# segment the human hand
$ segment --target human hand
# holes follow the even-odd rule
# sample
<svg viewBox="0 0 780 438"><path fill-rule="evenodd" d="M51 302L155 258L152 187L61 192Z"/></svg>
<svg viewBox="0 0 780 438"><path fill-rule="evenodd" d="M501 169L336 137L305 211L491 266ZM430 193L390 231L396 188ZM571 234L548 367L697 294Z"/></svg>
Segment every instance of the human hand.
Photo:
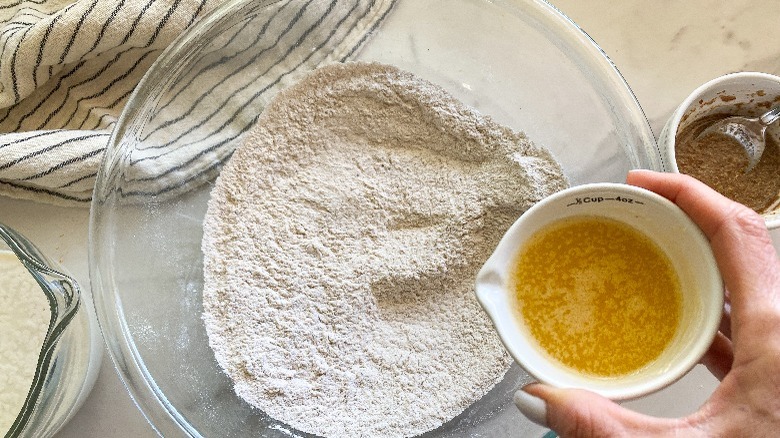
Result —
<svg viewBox="0 0 780 438"><path fill-rule="evenodd" d="M554 430L562 437L645 436L661 436L676 435L688 437L777 436L780 432L780 263L762 217L752 210L722 196L699 181L682 174L665 174L648 171L633 171L628 174L627 183L651 190L675 202L700 227L711 243L726 289L726 304L720 330L702 362L721 382L707 401L696 413L677 419L657 418L633 412L597 394L583 390L553 388L543 384L528 385L515 393L515 404L528 418Z"/></svg>

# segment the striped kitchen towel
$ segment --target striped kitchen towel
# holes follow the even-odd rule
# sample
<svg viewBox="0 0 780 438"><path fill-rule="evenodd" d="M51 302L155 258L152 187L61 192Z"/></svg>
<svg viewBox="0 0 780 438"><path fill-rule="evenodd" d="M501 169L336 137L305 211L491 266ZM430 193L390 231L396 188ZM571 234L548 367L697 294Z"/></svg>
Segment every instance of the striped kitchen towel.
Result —
<svg viewBox="0 0 780 438"><path fill-rule="evenodd" d="M218 0L8 0L0 4L0 195L66 205L89 205L96 174L112 130L130 94L158 56L186 29L223 2ZM257 19L250 29L275 45L246 71L224 72L219 60L195 68L188 80L162 102L154 124L143 133L145 146L129 162L130 193L141 196L183 192L197 182L213 177L214 163L224 162L235 147L234 140L250 127L252 120L238 110L262 104L300 72L324 63L348 60L387 14L396 0L256 0ZM238 55L249 48L238 31L214 39L221 52ZM236 124L236 117L247 119Z"/></svg>

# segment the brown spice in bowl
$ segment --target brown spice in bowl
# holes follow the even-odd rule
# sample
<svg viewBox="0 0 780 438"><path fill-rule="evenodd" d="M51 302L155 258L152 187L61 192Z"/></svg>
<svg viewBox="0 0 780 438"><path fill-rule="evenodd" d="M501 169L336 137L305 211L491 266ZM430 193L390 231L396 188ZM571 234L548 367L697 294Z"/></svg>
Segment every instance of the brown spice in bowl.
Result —
<svg viewBox="0 0 780 438"><path fill-rule="evenodd" d="M766 213L776 208L780 199L780 149L773 136L767 134L765 150L759 162L751 172L746 173L748 158L743 148L734 140L724 135L712 134L697 139L698 135L709 126L721 119L731 116L730 114L719 114L704 117L693 122L678 133L675 140L675 151L677 164L680 172L695 177L724 195L751 208L760 213Z"/></svg>

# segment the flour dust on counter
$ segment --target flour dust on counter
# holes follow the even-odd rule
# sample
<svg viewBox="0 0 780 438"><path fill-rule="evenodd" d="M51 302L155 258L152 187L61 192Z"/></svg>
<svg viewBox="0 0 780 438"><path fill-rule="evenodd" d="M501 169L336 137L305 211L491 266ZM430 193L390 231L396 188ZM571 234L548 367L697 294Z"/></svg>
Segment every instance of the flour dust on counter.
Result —
<svg viewBox="0 0 780 438"><path fill-rule="evenodd" d="M204 320L214 356L234 384L235 392L248 403L300 431L330 437L410 437L436 428L463 412L503 378L511 361L473 293L474 277L510 224L536 201L568 186L562 170L549 151L456 100L442 88L393 66L350 62L320 68L275 97L221 173L212 192L204 224Z"/></svg>
<svg viewBox="0 0 780 438"><path fill-rule="evenodd" d="M40 353L48 328L50 316L49 303L41 289L29 272L12 252L0 249L0 434L9 430L22 408L32 384Z"/></svg>

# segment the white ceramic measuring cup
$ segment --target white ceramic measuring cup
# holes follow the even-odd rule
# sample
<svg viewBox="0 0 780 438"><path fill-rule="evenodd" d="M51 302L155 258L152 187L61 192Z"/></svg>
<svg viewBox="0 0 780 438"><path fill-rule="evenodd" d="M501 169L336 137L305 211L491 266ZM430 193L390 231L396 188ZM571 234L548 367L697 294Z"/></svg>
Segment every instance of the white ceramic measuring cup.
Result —
<svg viewBox="0 0 780 438"><path fill-rule="evenodd" d="M636 398L664 388L686 374L704 355L718 330L723 308L723 290L721 277L708 241L701 231L682 210L665 198L644 189L623 184L601 183L576 186L544 199L532 207L512 225L478 274L476 281L477 299L489 316L509 353L530 375L542 382L558 387L587 389L616 400ZM611 378L589 376L561 365L542 352L525 327L509 280L516 255L532 236L551 222L574 216L593 216L611 219L627 224L646 235L664 251L677 271L682 291L682 316L678 330L663 353L646 367L632 374Z"/></svg>

